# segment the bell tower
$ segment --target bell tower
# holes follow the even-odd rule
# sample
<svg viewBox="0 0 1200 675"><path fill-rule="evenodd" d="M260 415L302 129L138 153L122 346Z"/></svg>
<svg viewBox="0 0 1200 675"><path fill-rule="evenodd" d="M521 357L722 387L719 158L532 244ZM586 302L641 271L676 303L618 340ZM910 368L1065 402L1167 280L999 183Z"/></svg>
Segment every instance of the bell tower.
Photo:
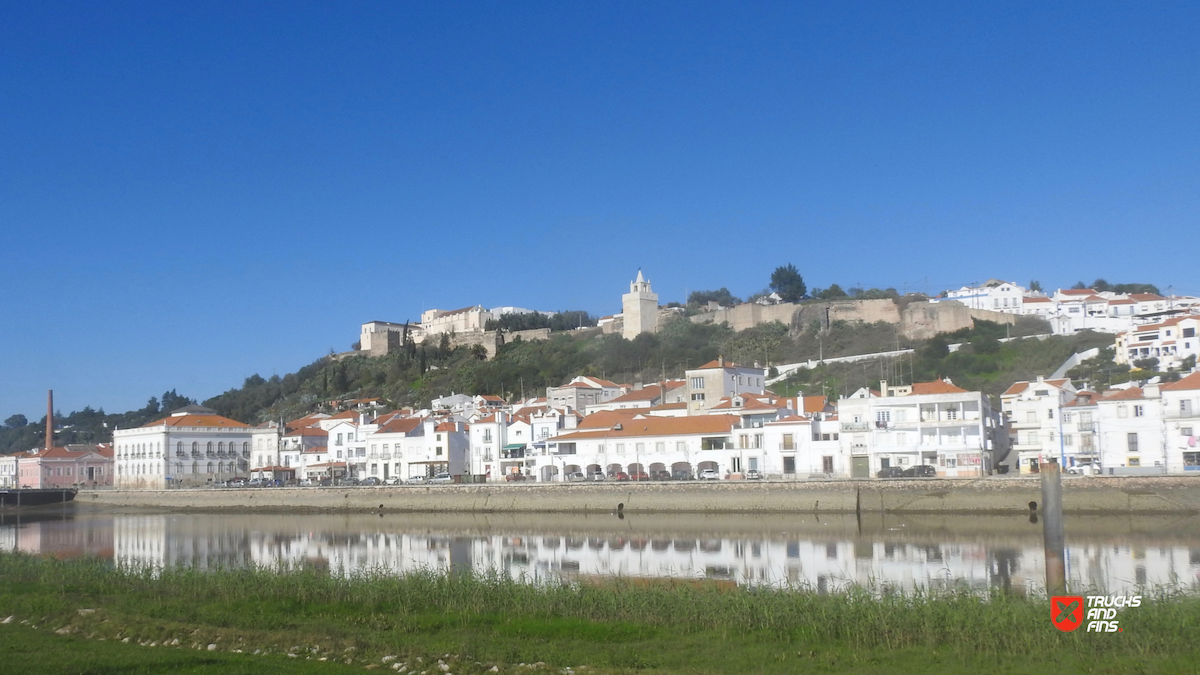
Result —
<svg viewBox="0 0 1200 675"><path fill-rule="evenodd" d="M644 278L639 268L636 280L630 283L630 292L623 295L623 337L631 340L641 333L655 333L658 328L658 296L652 291L650 282Z"/></svg>

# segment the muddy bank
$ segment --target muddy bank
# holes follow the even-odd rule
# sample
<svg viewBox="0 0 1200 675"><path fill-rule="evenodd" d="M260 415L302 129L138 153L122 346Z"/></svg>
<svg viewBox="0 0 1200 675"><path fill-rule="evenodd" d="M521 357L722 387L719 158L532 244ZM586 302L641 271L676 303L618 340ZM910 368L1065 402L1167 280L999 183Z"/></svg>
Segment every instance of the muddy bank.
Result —
<svg viewBox="0 0 1200 675"><path fill-rule="evenodd" d="M354 511L478 513L673 513L810 513L999 514L1028 513L1030 502L1041 502L1039 478L939 479L777 482L724 482L513 484L365 487L220 489L83 492L76 498L81 503L120 507L214 511L250 509L261 512ZM1064 477L1064 511L1078 514L1200 514L1200 477L1176 476L1168 477Z"/></svg>

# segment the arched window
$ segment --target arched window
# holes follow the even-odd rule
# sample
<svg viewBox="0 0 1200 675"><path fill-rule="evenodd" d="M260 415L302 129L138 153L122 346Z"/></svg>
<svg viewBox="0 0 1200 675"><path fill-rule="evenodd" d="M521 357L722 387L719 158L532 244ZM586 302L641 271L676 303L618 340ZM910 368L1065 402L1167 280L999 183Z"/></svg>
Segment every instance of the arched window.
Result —
<svg viewBox="0 0 1200 675"><path fill-rule="evenodd" d="M206 451L209 454L213 453L214 449L214 445L211 441L207 443Z"/></svg>
<svg viewBox="0 0 1200 675"><path fill-rule="evenodd" d="M198 462L193 461L191 465L191 473L194 474L198 474L199 472L199 466Z"/></svg>
<svg viewBox="0 0 1200 675"><path fill-rule="evenodd" d="M182 454L184 453L183 444L180 440L178 443L177 441L177 454Z"/></svg>
<svg viewBox="0 0 1200 675"><path fill-rule="evenodd" d="M250 444L248 441L243 443L243 448L242 446L243 454L247 457L249 456L250 448Z"/></svg>
<svg viewBox="0 0 1200 675"><path fill-rule="evenodd" d="M199 454L199 443L194 441L192 444L192 453L194 456Z"/></svg>
<svg viewBox="0 0 1200 675"><path fill-rule="evenodd" d="M220 453L224 453L225 451L225 443L223 442L219 442L218 445L218 452Z"/></svg>
<svg viewBox="0 0 1200 675"><path fill-rule="evenodd" d="M207 473L211 474L214 473L214 466L213 462L208 462L207 465Z"/></svg>

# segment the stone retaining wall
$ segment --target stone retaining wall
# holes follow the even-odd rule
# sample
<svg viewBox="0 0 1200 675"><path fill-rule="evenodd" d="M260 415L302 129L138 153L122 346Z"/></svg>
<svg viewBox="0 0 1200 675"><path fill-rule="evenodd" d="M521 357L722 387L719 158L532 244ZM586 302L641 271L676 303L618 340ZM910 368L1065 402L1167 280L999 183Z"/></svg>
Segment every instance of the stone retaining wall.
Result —
<svg viewBox="0 0 1200 675"><path fill-rule="evenodd" d="M1030 502L1041 502L1039 478L942 479L782 482L739 482L508 484L371 487L217 489L83 492L76 500L88 504L194 510L254 509L266 512L327 511L455 512L462 513L608 513L620 509L627 513L1028 513ZM1064 479L1064 510L1068 513L1130 513L1135 514L1200 513L1200 477L1081 477Z"/></svg>

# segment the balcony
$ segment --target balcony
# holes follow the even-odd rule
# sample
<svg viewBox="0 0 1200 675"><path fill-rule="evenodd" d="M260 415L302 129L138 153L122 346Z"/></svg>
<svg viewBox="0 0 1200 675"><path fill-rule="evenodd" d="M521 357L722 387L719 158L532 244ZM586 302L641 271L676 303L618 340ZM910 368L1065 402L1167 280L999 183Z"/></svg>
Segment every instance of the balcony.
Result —
<svg viewBox="0 0 1200 675"><path fill-rule="evenodd" d="M1200 419L1200 410L1191 409L1185 410L1174 409L1172 410L1165 410L1163 414L1164 419L1171 420L1196 420Z"/></svg>
<svg viewBox="0 0 1200 675"><path fill-rule="evenodd" d="M871 426L866 422L841 422L841 427L843 431L867 431Z"/></svg>
<svg viewBox="0 0 1200 675"><path fill-rule="evenodd" d="M1078 431L1083 432L1091 432L1096 430L1096 422L1078 422L1077 427Z"/></svg>

